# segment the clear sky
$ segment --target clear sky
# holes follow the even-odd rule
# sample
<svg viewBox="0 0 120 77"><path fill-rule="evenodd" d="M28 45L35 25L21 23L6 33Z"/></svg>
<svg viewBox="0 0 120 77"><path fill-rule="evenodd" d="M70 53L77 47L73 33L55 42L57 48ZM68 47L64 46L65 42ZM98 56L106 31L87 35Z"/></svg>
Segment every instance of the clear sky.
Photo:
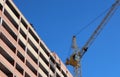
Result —
<svg viewBox="0 0 120 77"><path fill-rule="evenodd" d="M67 58L72 53L72 49L70 49L72 36L78 32L80 31L80 29L86 25L96 17L99 15L112 5L116 0L68 0L14 0L14 1L17 6L21 11L28 21L34 25L34 27L38 34L48 47L51 51L55 52L61 59L65 64L66 57ZM82 59L82 73L83 77L120 77L120 7L119 7L104 29L89 49ZM80 48L84 45L87 40L94 30L99 24L104 16L102 16L97 20L89 27L83 31L78 35L77 36L77 43ZM68 69L73 73L73 68L69 66L68 65Z"/></svg>

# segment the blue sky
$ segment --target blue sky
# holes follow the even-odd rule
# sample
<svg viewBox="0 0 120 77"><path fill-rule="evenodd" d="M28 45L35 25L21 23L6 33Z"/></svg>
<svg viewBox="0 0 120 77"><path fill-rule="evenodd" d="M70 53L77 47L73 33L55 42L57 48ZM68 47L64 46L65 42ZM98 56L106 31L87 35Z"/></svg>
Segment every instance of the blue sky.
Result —
<svg viewBox="0 0 120 77"><path fill-rule="evenodd" d="M42 39L51 51L53 51L58 54L58 55L64 63L66 59L72 53L72 49L70 49L72 36L78 32L80 31L80 29L86 25L96 17L99 15L113 4L115 0L83 0L34 0L14 0L14 1L17 6L21 11L28 21L34 25L34 27L38 34ZM88 51L84 56L82 60L82 73L83 77L120 77L120 25L120 7L119 7L106 26L92 45L88 50ZM78 35L77 36L77 43L79 47L82 47L85 43L94 30L99 24L104 16L103 14L95 23L94 23L89 27L83 31ZM68 65L68 69L73 73L73 68L69 66Z"/></svg>

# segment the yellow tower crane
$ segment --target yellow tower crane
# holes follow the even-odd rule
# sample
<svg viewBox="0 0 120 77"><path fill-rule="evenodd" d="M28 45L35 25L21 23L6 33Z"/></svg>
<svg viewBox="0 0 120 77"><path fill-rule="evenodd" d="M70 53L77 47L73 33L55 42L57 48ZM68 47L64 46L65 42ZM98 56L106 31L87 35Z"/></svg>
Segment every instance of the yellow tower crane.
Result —
<svg viewBox="0 0 120 77"><path fill-rule="evenodd" d="M113 3L107 14L105 16L101 22L92 34L88 40L82 48L79 48L76 43L76 36L73 36L72 41L73 54L70 56L70 58L66 60L66 65L70 65L74 67L75 69L75 76L73 77L82 77L81 70L81 60L84 54L85 54L87 50L94 41L96 38L100 33L105 26L109 20L113 15L117 9L120 4L120 0L116 0L115 3Z"/></svg>

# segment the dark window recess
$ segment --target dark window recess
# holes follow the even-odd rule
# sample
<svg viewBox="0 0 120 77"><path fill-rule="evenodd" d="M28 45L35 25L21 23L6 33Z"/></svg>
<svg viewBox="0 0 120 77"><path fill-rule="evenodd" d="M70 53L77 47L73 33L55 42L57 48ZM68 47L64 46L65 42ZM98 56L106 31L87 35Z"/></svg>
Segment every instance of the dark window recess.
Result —
<svg viewBox="0 0 120 77"><path fill-rule="evenodd" d="M49 75L48 71L44 68L42 64L39 62L39 66L44 73L48 76Z"/></svg>
<svg viewBox="0 0 120 77"><path fill-rule="evenodd" d="M55 60L53 56L50 56L50 61L52 61L55 65Z"/></svg>
<svg viewBox="0 0 120 77"><path fill-rule="evenodd" d="M9 1L10 0L6 0L6 3L15 15L18 19L20 16L19 14L13 6Z"/></svg>
<svg viewBox="0 0 120 77"><path fill-rule="evenodd" d="M49 63L43 55L44 54L40 53L40 56L47 66L49 66Z"/></svg>
<svg viewBox="0 0 120 77"><path fill-rule="evenodd" d="M53 71L51 72L55 72L55 67L54 63L50 60L50 69Z"/></svg>
<svg viewBox="0 0 120 77"><path fill-rule="evenodd" d="M61 76L57 73L56 72L56 77L60 77Z"/></svg>
<svg viewBox="0 0 120 77"><path fill-rule="evenodd" d="M26 60L26 64L31 71L36 75L37 75L37 72L35 68L27 61Z"/></svg>
<svg viewBox="0 0 120 77"><path fill-rule="evenodd" d="M50 77L55 77L51 75L50 75Z"/></svg>
<svg viewBox="0 0 120 77"><path fill-rule="evenodd" d="M14 39L15 40L17 40L17 35L11 30L7 24L3 21L2 26L3 24L3 26L7 31Z"/></svg>
<svg viewBox="0 0 120 77"><path fill-rule="evenodd" d="M25 72L25 77L30 77L30 75L27 75L29 74Z"/></svg>
<svg viewBox="0 0 120 77"><path fill-rule="evenodd" d="M60 65L61 64L56 63L56 67L57 67L59 71L61 70Z"/></svg>
<svg viewBox="0 0 120 77"><path fill-rule="evenodd" d="M16 69L23 75L24 70L23 69L20 65L16 64Z"/></svg>
<svg viewBox="0 0 120 77"><path fill-rule="evenodd" d="M0 31L0 40L2 36L1 37L2 33Z"/></svg>
<svg viewBox="0 0 120 77"><path fill-rule="evenodd" d="M23 19L24 18L21 18L21 22L24 26L27 30L28 25L26 23Z"/></svg>
<svg viewBox="0 0 120 77"><path fill-rule="evenodd" d="M24 62L25 59L23 55L18 51L17 55L22 62Z"/></svg>
<svg viewBox="0 0 120 77"><path fill-rule="evenodd" d="M27 53L36 64L38 63L38 61L30 51L31 50L27 49Z"/></svg>
<svg viewBox="0 0 120 77"><path fill-rule="evenodd" d="M50 58L50 62L49 60L50 65L50 69L54 72L55 72L55 60L51 55Z"/></svg>
<svg viewBox="0 0 120 77"><path fill-rule="evenodd" d="M29 43L36 52L38 55L38 49L37 48L29 38L28 41Z"/></svg>
<svg viewBox="0 0 120 77"><path fill-rule="evenodd" d="M1 38L6 45L15 53L16 52L16 48L15 47L5 36L1 33Z"/></svg>
<svg viewBox="0 0 120 77"><path fill-rule="evenodd" d="M19 42L19 45L23 48L21 49L25 50L25 46L21 40L19 38L18 44Z"/></svg>
<svg viewBox="0 0 120 77"><path fill-rule="evenodd" d="M0 70L8 76L6 77L13 77L13 75L11 71L9 71L0 61Z"/></svg>
<svg viewBox="0 0 120 77"><path fill-rule="evenodd" d="M0 31L0 40L2 36L1 37L2 33Z"/></svg>
<svg viewBox="0 0 120 77"><path fill-rule="evenodd" d="M29 28L29 31L30 33L36 41L38 44L39 42L39 40L32 30Z"/></svg>
<svg viewBox="0 0 120 77"><path fill-rule="evenodd" d="M0 23L1 25L2 18L0 16Z"/></svg>
<svg viewBox="0 0 120 77"><path fill-rule="evenodd" d="M18 30L18 25L12 17L6 10L6 8L4 12L5 15L10 21L17 30Z"/></svg>
<svg viewBox="0 0 120 77"><path fill-rule="evenodd" d="M62 73L64 77L68 77L67 76L63 70L62 69Z"/></svg>
<svg viewBox="0 0 120 77"><path fill-rule="evenodd" d="M38 77L42 77L41 74L38 74Z"/></svg>
<svg viewBox="0 0 120 77"><path fill-rule="evenodd" d="M54 74L55 72L55 66L50 65L50 69L51 69Z"/></svg>
<svg viewBox="0 0 120 77"><path fill-rule="evenodd" d="M26 35L22 29L20 27L20 32L22 36L26 39Z"/></svg>
<svg viewBox="0 0 120 77"><path fill-rule="evenodd" d="M0 9L2 12L3 7L0 3Z"/></svg>
<svg viewBox="0 0 120 77"><path fill-rule="evenodd" d="M0 53L10 64L14 66L14 60L10 57L8 53L6 53L6 51L2 48L0 46Z"/></svg>
<svg viewBox="0 0 120 77"><path fill-rule="evenodd" d="M41 47L47 55L48 56L49 56L49 52L48 51L42 43L40 41L40 45Z"/></svg>
<svg viewBox="0 0 120 77"><path fill-rule="evenodd" d="M16 75L13 77L18 77Z"/></svg>

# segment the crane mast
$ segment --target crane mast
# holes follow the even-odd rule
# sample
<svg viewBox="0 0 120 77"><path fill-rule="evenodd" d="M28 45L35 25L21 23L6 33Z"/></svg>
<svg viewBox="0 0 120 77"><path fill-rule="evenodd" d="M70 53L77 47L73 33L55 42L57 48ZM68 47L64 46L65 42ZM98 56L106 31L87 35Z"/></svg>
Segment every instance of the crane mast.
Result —
<svg viewBox="0 0 120 77"><path fill-rule="evenodd" d="M86 45L82 45L84 46L80 49L78 47L76 43L76 38L77 37L73 36L72 43L73 52L74 52L70 57L70 59L67 59L66 64L66 65L70 65L74 67L75 69L75 76L73 77L82 77L81 72L81 67L80 63L83 56L86 52L87 50L94 41L96 38L100 33L110 19L113 15L114 13L117 9L120 4L120 0L116 0L114 4L112 5L110 9L101 22L92 34L88 40L85 44Z"/></svg>

